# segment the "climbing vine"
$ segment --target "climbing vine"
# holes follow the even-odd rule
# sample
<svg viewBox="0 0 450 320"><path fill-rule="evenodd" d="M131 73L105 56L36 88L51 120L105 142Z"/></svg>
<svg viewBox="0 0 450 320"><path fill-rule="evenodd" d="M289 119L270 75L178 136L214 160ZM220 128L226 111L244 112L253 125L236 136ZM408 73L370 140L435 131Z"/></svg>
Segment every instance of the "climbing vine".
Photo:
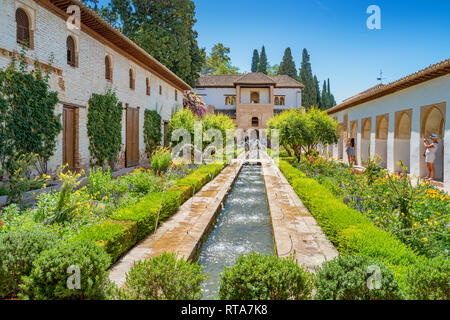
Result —
<svg viewBox="0 0 450 320"><path fill-rule="evenodd" d="M115 92L111 89L107 89L104 94L93 94L89 101L87 128L89 140L89 149L95 165L103 167L107 163L110 167L114 169L122 146L122 104L118 99Z"/></svg>
<svg viewBox="0 0 450 320"><path fill-rule="evenodd" d="M162 136L161 127L161 123L162 119L160 115L157 111L153 110L145 110L144 115L144 139L146 150L147 157L150 158L155 150L160 146Z"/></svg>
<svg viewBox="0 0 450 320"><path fill-rule="evenodd" d="M23 49L20 55L19 62L15 61L4 70L0 70L0 137L1 141L0 152L0 166L9 171L11 159L15 154L33 154L37 155L36 169L42 174L47 172L47 162L54 153L56 145L56 139L62 128L60 119L60 115L55 115L55 108L59 100L57 92L51 91L49 83L50 71L43 72L37 62L34 70L29 71L25 56L27 50ZM46 69L51 70L51 67Z"/></svg>

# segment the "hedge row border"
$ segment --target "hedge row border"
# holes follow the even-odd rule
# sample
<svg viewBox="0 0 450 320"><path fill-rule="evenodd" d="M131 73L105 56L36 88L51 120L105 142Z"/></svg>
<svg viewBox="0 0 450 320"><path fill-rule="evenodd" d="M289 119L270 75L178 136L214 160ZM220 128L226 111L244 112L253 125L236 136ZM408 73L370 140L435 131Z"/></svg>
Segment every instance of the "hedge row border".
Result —
<svg viewBox="0 0 450 320"><path fill-rule="evenodd" d="M154 230L159 209L162 200L161 210L158 225L162 224L166 220L176 212L180 206L202 188L206 184L215 178L225 167L225 163L214 163L203 166L184 178L180 180L173 186L164 192L152 192L148 194L140 201L132 206L120 209L110 216L109 219L101 223L82 230L73 240L85 239L93 241L98 245L104 249L111 258L113 264L124 254L131 248L146 237Z"/></svg>

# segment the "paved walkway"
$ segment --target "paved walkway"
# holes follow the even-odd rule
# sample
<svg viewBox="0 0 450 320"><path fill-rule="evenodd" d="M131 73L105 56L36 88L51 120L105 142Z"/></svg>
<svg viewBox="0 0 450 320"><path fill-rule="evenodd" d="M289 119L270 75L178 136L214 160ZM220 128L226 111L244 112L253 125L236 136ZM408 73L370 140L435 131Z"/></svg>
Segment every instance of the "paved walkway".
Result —
<svg viewBox="0 0 450 320"><path fill-rule="evenodd" d="M244 163L261 163L263 171L273 228L275 244L278 256L286 257L295 252L299 265L304 265L312 271L326 260L331 260L339 254L324 234L285 178L266 153L261 153L262 159L252 160L244 160L242 156L227 167L212 181L203 187L197 194L182 205L177 212L163 224L159 228L156 232L150 235L133 248L112 267L109 278L121 287L125 283L127 273L136 261L158 256L165 252L175 252L187 260L193 258L220 210L224 199Z"/></svg>
<svg viewBox="0 0 450 320"><path fill-rule="evenodd" d="M278 168L265 154L266 159L262 164L273 228L277 254L281 257L285 257L294 253L298 261L299 265L305 265L310 271L314 271L315 267L321 265L324 261L333 259L338 256L338 252L327 238L317 223Z"/></svg>
<svg viewBox="0 0 450 320"><path fill-rule="evenodd" d="M132 249L113 266L110 273L110 279L120 286L123 285L126 279L126 274L136 261L158 256L165 252L171 253L175 252L187 260L194 257L197 251L197 248L201 245L203 236L207 234L208 229L214 221L214 218L219 211L224 198L234 181L244 161L237 160L233 162L222 171L215 179L204 186L197 194L182 205L176 213L159 227L156 232L151 234Z"/></svg>

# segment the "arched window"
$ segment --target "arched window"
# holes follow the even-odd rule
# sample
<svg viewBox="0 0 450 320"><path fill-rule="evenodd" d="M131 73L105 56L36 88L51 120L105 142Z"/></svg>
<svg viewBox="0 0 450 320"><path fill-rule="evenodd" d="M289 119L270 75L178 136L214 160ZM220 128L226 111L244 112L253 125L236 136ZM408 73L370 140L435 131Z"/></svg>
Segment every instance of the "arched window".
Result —
<svg viewBox="0 0 450 320"><path fill-rule="evenodd" d="M258 104L260 100L259 93L260 92L251 92L250 101L251 103L255 103Z"/></svg>
<svg viewBox="0 0 450 320"><path fill-rule="evenodd" d="M146 78L146 93L149 97L151 93L150 82L149 78Z"/></svg>
<svg viewBox="0 0 450 320"><path fill-rule="evenodd" d="M175 91L175 101L178 101L178 92L175 88L174 93Z"/></svg>
<svg viewBox="0 0 450 320"><path fill-rule="evenodd" d="M285 105L285 97L280 97L280 105L283 106Z"/></svg>
<svg viewBox="0 0 450 320"><path fill-rule="evenodd" d="M162 95L162 87L160 84L159 89L159 94Z"/></svg>
<svg viewBox="0 0 450 320"><path fill-rule="evenodd" d="M280 105L279 97L277 95L275 98L275 105Z"/></svg>
<svg viewBox="0 0 450 320"><path fill-rule="evenodd" d="M24 10L22 9L17 9L16 14L16 29L17 43L30 47L32 46L31 36L30 23L28 16Z"/></svg>
<svg viewBox="0 0 450 320"><path fill-rule="evenodd" d="M253 117L252 120L252 127L258 127L259 125L259 121L258 117Z"/></svg>
<svg viewBox="0 0 450 320"><path fill-rule="evenodd" d="M109 56L106 56L105 59L105 79L108 81L112 81L113 76L113 72L112 68L111 59Z"/></svg>
<svg viewBox="0 0 450 320"><path fill-rule="evenodd" d="M67 39L66 43L67 49L67 64L73 67L76 67L76 61L75 44L74 39L70 36L68 36Z"/></svg>
<svg viewBox="0 0 450 320"><path fill-rule="evenodd" d="M134 90L135 88L135 79L134 70L132 69L129 70L130 89Z"/></svg>

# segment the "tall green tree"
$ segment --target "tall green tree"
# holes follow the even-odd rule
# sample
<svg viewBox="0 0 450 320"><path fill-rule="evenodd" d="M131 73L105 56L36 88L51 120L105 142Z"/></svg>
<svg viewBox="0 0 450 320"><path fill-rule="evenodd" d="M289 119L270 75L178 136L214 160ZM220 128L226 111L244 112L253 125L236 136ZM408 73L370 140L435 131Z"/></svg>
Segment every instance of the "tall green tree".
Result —
<svg viewBox="0 0 450 320"><path fill-rule="evenodd" d="M267 74L268 70L268 62L266 53L265 48L266 47L262 46L259 63L258 66L257 72L261 72L265 74Z"/></svg>
<svg viewBox="0 0 450 320"><path fill-rule="evenodd" d="M310 56L305 47L302 54L302 61L300 71L300 82L302 82L305 87L303 90L302 95L303 106L306 108L310 108L311 106L315 105L317 97L316 89L316 85L314 82L310 60Z"/></svg>
<svg viewBox="0 0 450 320"><path fill-rule="evenodd" d="M321 107L321 99L320 84L318 79L316 75L314 75L314 80L316 92L316 98L315 105L319 107L319 109L323 109Z"/></svg>
<svg viewBox="0 0 450 320"><path fill-rule="evenodd" d="M322 110L325 110L329 108L330 106L329 95L327 89L327 82L325 81L324 80L322 92L321 105L320 105Z"/></svg>
<svg viewBox="0 0 450 320"><path fill-rule="evenodd" d="M257 72L258 70L259 59L260 60L259 54L257 49L254 49L253 53L251 69L251 72Z"/></svg>
<svg viewBox="0 0 450 320"><path fill-rule="evenodd" d="M94 8L112 25L171 70L187 83L193 86L201 71L206 55L205 50L200 48L197 41L198 33L193 29L196 22L195 15L195 6L192 0L110 0L107 6L99 9L97 0L83 0L89 5Z"/></svg>
<svg viewBox="0 0 450 320"><path fill-rule="evenodd" d="M206 59L204 67L202 70L202 74L238 74L238 68L231 65L231 58L229 57L230 49L229 47L225 47L222 43L219 43L214 45L210 54Z"/></svg>
<svg viewBox="0 0 450 320"><path fill-rule="evenodd" d="M327 89L329 104L328 108L330 108L336 105L336 102L334 97L332 93L331 94L330 85L330 80L328 77L327 84Z"/></svg>
<svg viewBox="0 0 450 320"><path fill-rule="evenodd" d="M289 47L285 49L284 55L279 67L278 72L279 75L287 75L294 79L298 78L297 74L297 70L292 55L291 50Z"/></svg>

